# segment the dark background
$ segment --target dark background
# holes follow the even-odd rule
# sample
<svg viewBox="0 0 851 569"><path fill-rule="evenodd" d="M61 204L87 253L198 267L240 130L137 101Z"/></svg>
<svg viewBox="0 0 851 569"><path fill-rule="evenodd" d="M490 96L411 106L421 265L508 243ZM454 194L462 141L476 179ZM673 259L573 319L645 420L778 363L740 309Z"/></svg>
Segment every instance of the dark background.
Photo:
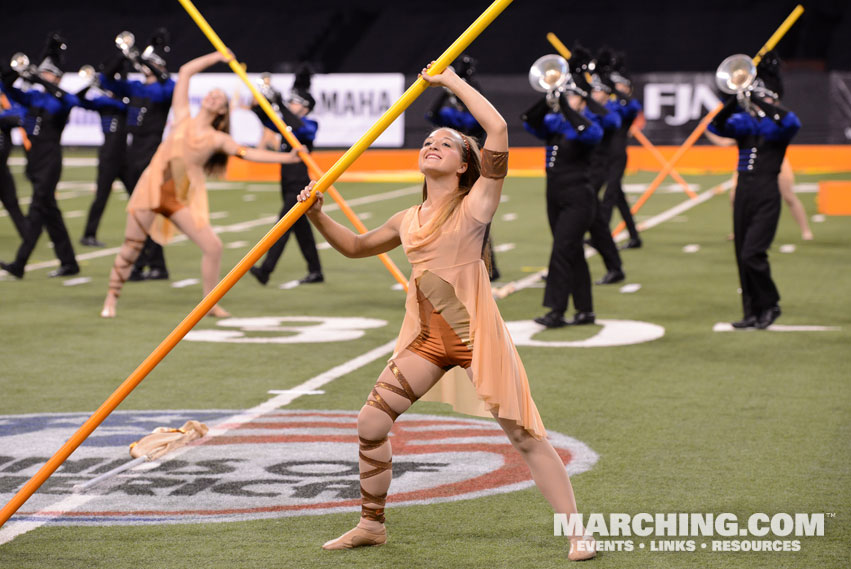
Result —
<svg viewBox="0 0 851 569"><path fill-rule="evenodd" d="M581 1L515 0L466 51L478 60L477 72L484 92L508 119L512 144L521 146L541 144L523 130L519 115L540 96L530 89L526 77L531 63L541 55L555 52L544 36L552 30L570 48L577 41L594 51L604 44L625 52L637 86L636 95L642 100L641 86L649 74L684 72L712 73L725 56L735 53L755 54L799 2L793 0L635 1L589 0ZM317 73L402 72L410 85L421 67L444 51L489 4L488 0L304 0L235 0L229 1L195 0L196 7L241 61L247 62L249 71L291 72L307 60ZM176 0L126 1L85 0L81 2L17 2L5 0L1 18L0 56L7 61L13 52L23 51L38 63L47 31L60 30L68 41L66 69L75 70L84 64L96 64L115 52L114 36L122 30L132 31L143 49L154 30L163 25L171 32L170 70L175 71L185 61L213 50L212 46ZM851 143L851 0L804 0L805 12L778 45L787 87L786 104L801 116L804 126L795 143ZM414 103L406 114L405 147L418 146L430 127L423 116L436 95L428 92ZM697 119L677 128L658 121L648 122L645 132L655 144L680 144L697 123ZM222 64L210 70L228 72Z"/></svg>
<svg viewBox="0 0 851 569"><path fill-rule="evenodd" d="M569 48L577 41L594 50L606 44L627 53L630 68L636 72L679 71L712 71L725 56L735 53L755 54L798 2L783 0L636 0L629 2L606 0L563 1L545 0L515 0L472 46L469 52L479 60L479 72L491 74L524 74L536 57L553 51L544 35L554 31ZM318 72L415 72L442 52L490 4L485 0L302 0L236 0L228 1L196 0L196 6L222 38L252 70L289 71L300 61L312 60ZM172 34L171 67L211 50L209 43L176 0L125 1L87 0L72 2L3 0L0 58L20 50L37 59L47 31L60 29L68 39L68 66L75 70L85 63L96 63L114 50L113 39L120 30L129 29L144 44L157 27L166 26ZM802 66L823 70L851 70L851 0L803 0L805 12L777 48L790 67Z"/></svg>

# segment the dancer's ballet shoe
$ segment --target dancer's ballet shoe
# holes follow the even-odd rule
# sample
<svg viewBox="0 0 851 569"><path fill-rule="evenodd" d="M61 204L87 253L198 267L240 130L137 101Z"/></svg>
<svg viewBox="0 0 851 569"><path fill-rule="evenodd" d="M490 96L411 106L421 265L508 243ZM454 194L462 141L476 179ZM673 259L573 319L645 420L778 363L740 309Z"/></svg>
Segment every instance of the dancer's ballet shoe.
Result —
<svg viewBox="0 0 851 569"><path fill-rule="evenodd" d="M590 536L584 536L581 538L571 538L570 543L570 550L568 556L569 561L582 561L591 559L596 556L596 541Z"/></svg>
<svg viewBox="0 0 851 569"><path fill-rule="evenodd" d="M387 532L383 525L380 532L375 532L356 526L356 527L339 537L323 544L322 548L326 550L334 550L349 549L366 546L376 546L385 544L387 539Z"/></svg>
<svg viewBox="0 0 851 569"><path fill-rule="evenodd" d="M116 303L114 299L111 303L108 298L104 303L104 305L100 314L101 318L116 318Z"/></svg>
<svg viewBox="0 0 851 569"><path fill-rule="evenodd" d="M217 318L226 318L232 316L229 312L217 305L215 305L207 314L207 316Z"/></svg>

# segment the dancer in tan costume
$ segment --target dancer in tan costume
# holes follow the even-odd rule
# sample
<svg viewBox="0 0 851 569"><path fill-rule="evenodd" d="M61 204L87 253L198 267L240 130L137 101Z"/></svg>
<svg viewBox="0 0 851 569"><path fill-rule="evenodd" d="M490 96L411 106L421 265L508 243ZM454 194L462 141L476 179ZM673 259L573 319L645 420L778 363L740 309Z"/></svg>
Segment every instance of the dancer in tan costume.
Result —
<svg viewBox="0 0 851 569"><path fill-rule="evenodd" d="M445 86L461 99L488 135L480 157L474 141L450 128L435 129L426 139L419 155L419 167L425 176L423 203L397 213L379 228L359 236L322 213L322 193L306 214L333 247L348 257L364 257L386 252L401 244L413 268L406 304L406 312L396 349L358 416L359 454L362 502L362 517L354 529L322 546L326 549L342 549L386 543L384 507L391 478L391 445L387 437L395 419L438 382L451 367L463 367L477 394L528 464L535 482L557 513L576 513L574 494L565 467L546 437L546 432L530 393L526 373L493 299L483 250L488 228L498 205L507 168L508 142L506 122L484 97L450 70L431 77L424 68L421 76L433 86ZM586 559L594 556L593 539L578 535L571 538L570 559ZM299 195L299 201L307 200L311 193L312 184Z"/></svg>
<svg viewBox="0 0 851 569"><path fill-rule="evenodd" d="M165 244L174 233L175 226L199 246L202 252L201 266L203 294L207 295L219 280L222 244L210 226L208 201L205 184L205 174L223 174L229 155L236 155L251 161L280 163L290 158L287 154L239 146L229 134L229 102L221 89L212 90L202 99L200 110L194 117L190 115L189 98L189 81L192 76L216 63L228 61L222 54L215 52L187 62L180 69L174 91L172 106L174 127L166 139L161 143L149 165L142 174L129 201L125 238L110 274L109 287L101 315L106 318L116 317L117 299L148 234L156 243ZM217 304L208 314L219 317L230 315Z"/></svg>

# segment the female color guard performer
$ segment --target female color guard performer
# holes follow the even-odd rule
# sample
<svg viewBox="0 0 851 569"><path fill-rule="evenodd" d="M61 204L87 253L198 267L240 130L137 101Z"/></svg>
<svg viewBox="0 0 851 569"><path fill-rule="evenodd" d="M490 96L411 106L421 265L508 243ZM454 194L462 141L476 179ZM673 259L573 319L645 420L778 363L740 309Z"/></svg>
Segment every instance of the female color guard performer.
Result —
<svg viewBox="0 0 851 569"><path fill-rule="evenodd" d="M166 139L161 143L149 165L142 174L129 200L125 239L116 258L110 275L109 288L100 316L107 318L115 317L117 300L148 235L160 244L167 242L176 226L203 250L201 268L203 293L206 297L219 279L222 244L211 228L204 175L223 173L229 155L237 155L251 161L282 163L286 154L239 146L229 135L229 102L223 91L214 88L203 98L199 112L193 118L189 106L189 81L192 76L216 63L228 61L221 53L215 52L188 62L180 68L172 103L175 127ZM228 316L227 312L217 305L210 311L210 315L220 317Z"/></svg>
<svg viewBox="0 0 851 569"><path fill-rule="evenodd" d="M503 181L507 171L508 143L506 122L485 98L450 69L431 77L424 68L421 76L432 85L447 87L463 102L487 133L480 159L476 142L451 128L438 128L427 137L419 154L419 167L424 176L424 203L399 212L378 228L360 236L334 221L322 211L321 193L306 214L330 244L347 257L364 257L389 251L401 244L413 267L403 324L394 355L378 379L358 417L358 425L362 510L360 521L355 528L322 546L326 549L345 549L386 543L384 508L391 479L391 446L388 435L396 418L432 387L448 369L458 365L465 369L477 392L525 460L539 489L558 513L576 513L574 494L565 467L546 438L546 431L532 399L525 371L493 299L483 252L488 227L499 203ZM571 538L570 559L594 557L593 541L580 535ZM310 198L310 186L299 195L300 202Z"/></svg>

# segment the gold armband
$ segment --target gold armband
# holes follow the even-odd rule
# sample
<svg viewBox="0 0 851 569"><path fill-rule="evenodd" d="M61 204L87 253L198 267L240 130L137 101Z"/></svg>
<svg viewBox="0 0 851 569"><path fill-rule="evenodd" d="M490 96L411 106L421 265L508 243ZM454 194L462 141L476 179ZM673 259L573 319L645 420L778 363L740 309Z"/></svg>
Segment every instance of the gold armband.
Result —
<svg viewBox="0 0 851 569"><path fill-rule="evenodd" d="M481 176L486 178L497 179L503 178L507 175L508 151L502 152L492 151L484 147L481 152Z"/></svg>
<svg viewBox="0 0 851 569"><path fill-rule="evenodd" d="M237 151L236 154L240 158L244 159L247 153L248 149L244 146L240 146Z"/></svg>

